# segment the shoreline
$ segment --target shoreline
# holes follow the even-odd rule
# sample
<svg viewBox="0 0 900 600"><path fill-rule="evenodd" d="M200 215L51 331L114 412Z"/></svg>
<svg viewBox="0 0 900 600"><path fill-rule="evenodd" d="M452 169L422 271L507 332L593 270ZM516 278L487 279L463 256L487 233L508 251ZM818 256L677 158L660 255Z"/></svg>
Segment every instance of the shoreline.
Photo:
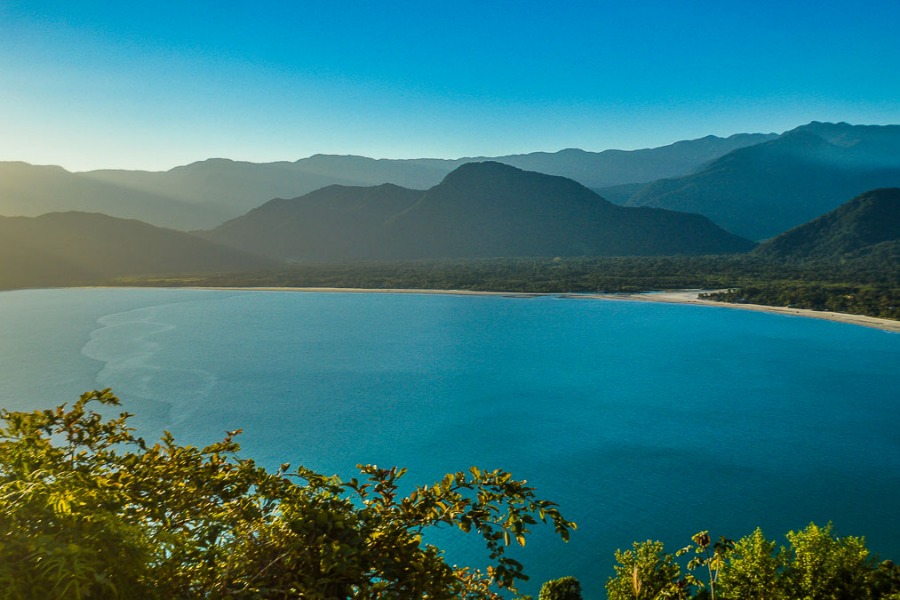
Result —
<svg viewBox="0 0 900 600"><path fill-rule="evenodd" d="M530 298L547 296L578 299L592 299L621 301L652 302L703 306L735 309L798 317L811 318L867 327L900 334L900 321L862 315L752 304L739 304L699 299L698 294L713 291L699 289L636 293L563 293L541 292L509 292L429 289L382 289L319 287L203 287L198 289L246 291L278 291L320 293L375 293L476 296L496 296L516 298Z"/></svg>

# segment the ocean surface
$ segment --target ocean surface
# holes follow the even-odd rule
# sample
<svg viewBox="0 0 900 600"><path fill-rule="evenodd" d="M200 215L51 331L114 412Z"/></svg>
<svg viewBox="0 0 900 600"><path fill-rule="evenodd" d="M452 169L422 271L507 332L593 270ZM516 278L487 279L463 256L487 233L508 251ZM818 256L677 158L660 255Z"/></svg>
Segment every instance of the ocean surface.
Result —
<svg viewBox="0 0 900 600"><path fill-rule="evenodd" d="M132 289L68 289L0 292L0 406L10 410L43 408L74 400L84 391L112 386L144 436L154 437L167 428L183 443L204 444L220 439L226 430L242 428L242 454L273 468L285 461L350 478L358 463L408 467L407 483L428 483L471 465L505 469L535 486L540 496L559 502L563 514L579 524L568 545L546 532L537 533L517 555L533 578L524 591L536 594L541 581L566 575L578 576L588 597L598 598L614 563L613 551L637 540L661 539L672 552L701 530L738 539L758 526L782 544L785 531L832 520L839 535L864 535L872 551L900 561L900 335L846 324L720 308L572 298ZM452 562L483 566L477 542L449 529L432 538L447 547Z"/></svg>

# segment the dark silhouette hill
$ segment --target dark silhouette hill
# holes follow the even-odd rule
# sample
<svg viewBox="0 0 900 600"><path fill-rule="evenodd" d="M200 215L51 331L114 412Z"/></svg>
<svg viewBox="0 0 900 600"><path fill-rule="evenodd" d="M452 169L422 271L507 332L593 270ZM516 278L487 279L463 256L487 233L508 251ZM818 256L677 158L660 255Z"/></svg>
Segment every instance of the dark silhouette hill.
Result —
<svg viewBox="0 0 900 600"><path fill-rule="evenodd" d="M900 188L889 188L870 191L856 197L828 213L763 243L754 250L754 254L774 259L794 261L840 261L874 254L881 255L889 251L889 246L896 250L900 249Z"/></svg>
<svg viewBox="0 0 900 600"><path fill-rule="evenodd" d="M0 288L96 284L105 282L115 277L130 275L173 275L257 269L272 265L270 260L221 246L185 233L156 227L134 220L126 220L93 213L48 213L38 217L0 217Z"/></svg>
<svg viewBox="0 0 900 600"><path fill-rule="evenodd" d="M786 133L774 140L736 150L714 161L696 173L682 177L657 181L637 192L627 202L627 206L647 206L703 214L727 230L747 238L761 240L777 235L834 209L847 199L868 190L900 185L900 126L860 126L814 122Z"/></svg>
<svg viewBox="0 0 900 600"><path fill-rule="evenodd" d="M418 201L423 192L400 187L391 183L373 187L331 185L295 199L275 199L251 211L246 215L229 221L212 231L201 235L228 246L280 259L322 261L382 258L388 254L386 249L389 239L385 223L393 216L405 210Z"/></svg>
<svg viewBox="0 0 900 600"><path fill-rule="evenodd" d="M348 260L527 256L711 254L748 251L754 244L719 229L704 217L656 209L633 209L613 205L579 183L566 178L525 171L496 162L467 163L447 175L440 184L424 192L388 185L373 188L333 186L290 200L276 199L207 233L206 237L222 244L287 260Z"/></svg>

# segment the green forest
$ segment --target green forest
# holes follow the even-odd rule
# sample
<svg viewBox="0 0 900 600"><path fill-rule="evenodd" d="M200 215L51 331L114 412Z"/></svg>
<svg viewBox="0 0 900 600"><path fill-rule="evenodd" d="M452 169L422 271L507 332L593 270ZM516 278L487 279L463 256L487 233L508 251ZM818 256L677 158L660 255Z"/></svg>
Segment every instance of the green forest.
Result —
<svg viewBox="0 0 900 600"><path fill-rule="evenodd" d="M551 527L564 542L577 528L555 504L506 471L473 468L400 493L403 469L360 465L360 478L343 479L284 464L274 473L239 455L238 430L204 448L178 444L168 432L152 445L134 434L125 412L110 416L121 403L109 390L88 392L72 405L28 412L2 411L0 433L0 597L5 599L282 598L482 599L519 598L516 586L528 578L522 565L505 553L509 545L524 545L535 527ZM699 532L688 545L669 554L658 541L637 542L618 552L605 586L610 599L714 598L729 599L900 599L900 567L872 556L861 537L837 537L831 524L786 533L787 545L779 547L759 530L736 541ZM484 570L447 565L441 549L423 541L422 532L442 525L482 538L491 562ZM579 580L566 577L542 583L539 600L577 600L582 598ZM602 557L598 557L598 578L605 577Z"/></svg>
<svg viewBox="0 0 900 600"><path fill-rule="evenodd" d="M714 300L837 311L900 320L900 259L889 252L840 261L783 261L750 254L689 257L568 257L422 260L414 261L323 263L299 264L251 272L163 278L124 278L114 281L118 285L244 287L323 287L385 289L424 289L540 293L627 293L679 289L726 290L709 298Z"/></svg>

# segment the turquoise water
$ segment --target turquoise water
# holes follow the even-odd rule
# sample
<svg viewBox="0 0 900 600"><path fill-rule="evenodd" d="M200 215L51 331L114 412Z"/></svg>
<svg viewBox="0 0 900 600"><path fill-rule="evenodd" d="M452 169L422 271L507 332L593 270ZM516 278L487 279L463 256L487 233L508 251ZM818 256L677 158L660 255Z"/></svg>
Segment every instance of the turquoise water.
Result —
<svg viewBox="0 0 900 600"><path fill-rule="evenodd" d="M760 525L771 539L812 522L833 520L840 535L866 535L870 549L900 560L900 392L900 335L831 322L717 308L549 297L523 298L372 294L86 289L7 292L0 294L0 407L22 409L55 405L92 388L113 387L148 436L169 428L181 442L201 444L220 438L225 430L243 428L243 453L273 467L286 461L350 478L357 462L409 467L409 482L425 483L472 465L507 469L537 487L541 495L559 502L564 514L580 524L569 545L539 534L520 555L535 582L570 574L580 577L589 597L598 597L614 561L612 551L635 540L662 539L673 551L701 529L738 538ZM472 544L449 532L437 534L457 563L479 561Z"/></svg>

